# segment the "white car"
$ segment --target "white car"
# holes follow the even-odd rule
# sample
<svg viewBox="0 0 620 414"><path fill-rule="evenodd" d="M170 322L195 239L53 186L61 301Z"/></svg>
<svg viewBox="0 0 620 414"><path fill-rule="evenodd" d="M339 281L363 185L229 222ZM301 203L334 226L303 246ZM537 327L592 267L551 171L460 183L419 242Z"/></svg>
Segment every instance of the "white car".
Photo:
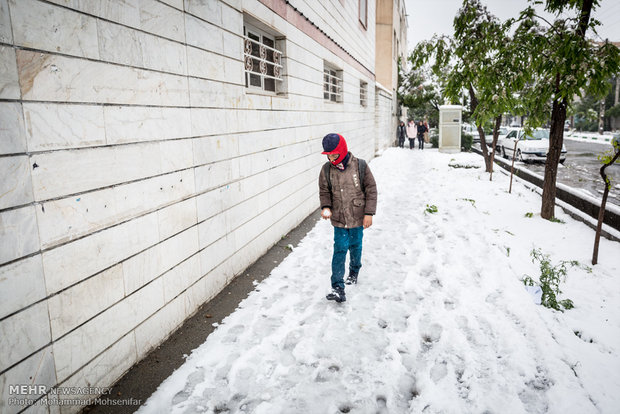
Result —
<svg viewBox="0 0 620 414"><path fill-rule="evenodd" d="M507 135L508 131L509 131L507 127L503 126L501 126L498 130L498 139L496 145L497 149L498 148L500 147L500 143L505 136ZM488 147L492 147L493 135L491 134L485 136L485 140Z"/></svg>
<svg viewBox="0 0 620 414"><path fill-rule="evenodd" d="M530 135L526 135L523 129L519 128L510 130L505 137L499 141L500 153L505 158L515 158L522 162L529 162L540 161L545 162L549 148L549 129L534 129ZM560 164L565 162L567 151L563 144L560 157ZM515 141L517 143L515 152Z"/></svg>

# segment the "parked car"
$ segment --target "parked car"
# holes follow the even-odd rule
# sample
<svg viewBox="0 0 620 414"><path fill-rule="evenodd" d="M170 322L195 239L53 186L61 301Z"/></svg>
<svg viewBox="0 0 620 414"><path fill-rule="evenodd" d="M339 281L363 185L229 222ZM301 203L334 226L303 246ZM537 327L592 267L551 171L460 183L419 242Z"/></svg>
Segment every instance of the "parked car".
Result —
<svg viewBox="0 0 620 414"><path fill-rule="evenodd" d="M466 123L463 123L461 127L462 129L462 133L472 135L474 142L478 142L476 141L478 134L477 130L474 125ZM478 141L479 143L479 138Z"/></svg>
<svg viewBox="0 0 620 414"><path fill-rule="evenodd" d="M499 143L501 155L505 158L513 157L522 162L546 161L549 145L549 129L535 129L528 136L523 129L519 128L509 130L505 137ZM563 144L559 163L564 163L566 158L567 150ZM515 152L515 141L517 143Z"/></svg>
<svg viewBox="0 0 620 414"><path fill-rule="evenodd" d="M507 127L500 127L498 131L498 139L496 145L497 149L498 147L499 149L501 140L506 136L509 130ZM493 137L493 133L485 136L485 141L488 147L492 146Z"/></svg>

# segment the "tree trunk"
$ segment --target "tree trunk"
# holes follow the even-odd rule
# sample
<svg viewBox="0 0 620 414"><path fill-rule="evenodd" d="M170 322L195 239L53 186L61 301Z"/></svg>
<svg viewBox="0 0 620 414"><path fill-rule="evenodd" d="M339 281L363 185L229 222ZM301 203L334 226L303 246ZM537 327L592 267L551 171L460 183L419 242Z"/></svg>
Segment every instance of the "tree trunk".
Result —
<svg viewBox="0 0 620 414"><path fill-rule="evenodd" d="M596 265L598 261L598 251L600 238L605 211L607 198L611 184L605 172L605 170L609 165L613 165L620 156L620 147L616 147L616 152L614 156L609 163L605 163L600 170L600 174L605 184L605 187L599 211L598 220L595 236L594 248L593 250L592 265Z"/></svg>
<svg viewBox="0 0 620 414"><path fill-rule="evenodd" d="M556 190L557 169L561 153L563 142L564 125L566 117L567 101L566 97L563 98L557 97L560 91L560 84L563 80L558 72L555 79L555 84L556 98L553 102L551 120L549 151L547 155L546 162L543 189L541 212L541 218L550 219L554 217L554 213ZM578 25L576 30L576 34L583 39L589 23L592 8L593 4L593 0L583 0L582 7L580 12Z"/></svg>
<svg viewBox="0 0 620 414"><path fill-rule="evenodd" d="M486 172L492 172L492 163L491 158L488 151L484 134L484 131L482 127L476 124L477 129L480 139L480 144L483 155L485 162ZM473 113L478 105L478 101L472 86L469 84L470 104L471 112Z"/></svg>
<svg viewBox="0 0 620 414"><path fill-rule="evenodd" d="M546 160L543 188L541 214L541 218L550 219L554 217L554 212L556 192L556 186L557 170L561 154L563 143L563 128L566 117L566 98L559 101L555 99L552 108L549 149Z"/></svg>
<svg viewBox="0 0 620 414"><path fill-rule="evenodd" d="M499 134L499 128L501 124L502 116L503 115L500 115L495 119L495 123L493 131L492 150L490 160L491 167L490 174L490 181L492 181L493 171L494 162L494 158L496 151L496 146Z"/></svg>
<svg viewBox="0 0 620 414"><path fill-rule="evenodd" d="M615 94L614 105L618 105L620 102L620 75L617 75L616 78L616 83Z"/></svg>

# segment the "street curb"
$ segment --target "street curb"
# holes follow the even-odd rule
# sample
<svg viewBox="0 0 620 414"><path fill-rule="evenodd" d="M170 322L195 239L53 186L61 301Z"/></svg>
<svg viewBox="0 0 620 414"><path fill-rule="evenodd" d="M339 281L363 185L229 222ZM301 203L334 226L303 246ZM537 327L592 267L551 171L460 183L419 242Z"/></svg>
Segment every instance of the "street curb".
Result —
<svg viewBox="0 0 620 414"><path fill-rule="evenodd" d="M185 362L185 358L196 348L206 341L207 337L217 328L212 325L221 323L223 319L235 311L242 300L256 288L254 281L261 281L268 277L273 269L278 266L291 251L290 246L295 247L315 225L320 219L320 211L316 210L276 243L262 256L239 275L214 298L203 305L161 344L135 365L111 387L111 393L105 397L110 400L119 400L134 398L144 404L161 383ZM81 413L106 414L127 414L135 412L140 406L115 405L112 403L108 405L92 405L84 408Z"/></svg>
<svg viewBox="0 0 620 414"><path fill-rule="evenodd" d="M601 206L589 200L581 197L562 188L560 184L556 188L556 199L561 201L578 210L595 220L598 221L598 214ZM514 175L542 189L543 181L539 176L527 170L514 166ZM620 231L620 215L606 207L603 223L614 229ZM596 231L596 225L585 218L556 203L561 208L568 214L592 228ZM495 157L494 162L509 173L511 169L511 164L503 159ZM606 231L602 230L601 234L608 239L616 241L620 241L618 238ZM481 150L471 147L472 152L482 155Z"/></svg>

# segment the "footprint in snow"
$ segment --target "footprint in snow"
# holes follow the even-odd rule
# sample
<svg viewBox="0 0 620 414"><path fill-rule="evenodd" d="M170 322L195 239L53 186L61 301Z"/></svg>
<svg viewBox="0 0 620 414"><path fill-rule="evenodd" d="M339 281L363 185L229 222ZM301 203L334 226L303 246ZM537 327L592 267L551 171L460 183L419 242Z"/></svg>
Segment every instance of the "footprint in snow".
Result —
<svg viewBox="0 0 620 414"><path fill-rule="evenodd" d="M430 371L430 376L432 381L437 384L440 380L446 377L448 372L447 367L447 362L444 360L440 361L436 361Z"/></svg>
<svg viewBox="0 0 620 414"><path fill-rule="evenodd" d="M421 332L422 350L426 351L430 350L434 344L438 342L440 339L443 331L443 327L438 323L434 323L429 326L424 326L420 328Z"/></svg>
<svg viewBox="0 0 620 414"><path fill-rule="evenodd" d="M172 400L172 404L173 406L183 402L187 401L197 385L203 381L205 377L203 367L199 367L197 370L187 377L186 383L183 389L175 394Z"/></svg>

